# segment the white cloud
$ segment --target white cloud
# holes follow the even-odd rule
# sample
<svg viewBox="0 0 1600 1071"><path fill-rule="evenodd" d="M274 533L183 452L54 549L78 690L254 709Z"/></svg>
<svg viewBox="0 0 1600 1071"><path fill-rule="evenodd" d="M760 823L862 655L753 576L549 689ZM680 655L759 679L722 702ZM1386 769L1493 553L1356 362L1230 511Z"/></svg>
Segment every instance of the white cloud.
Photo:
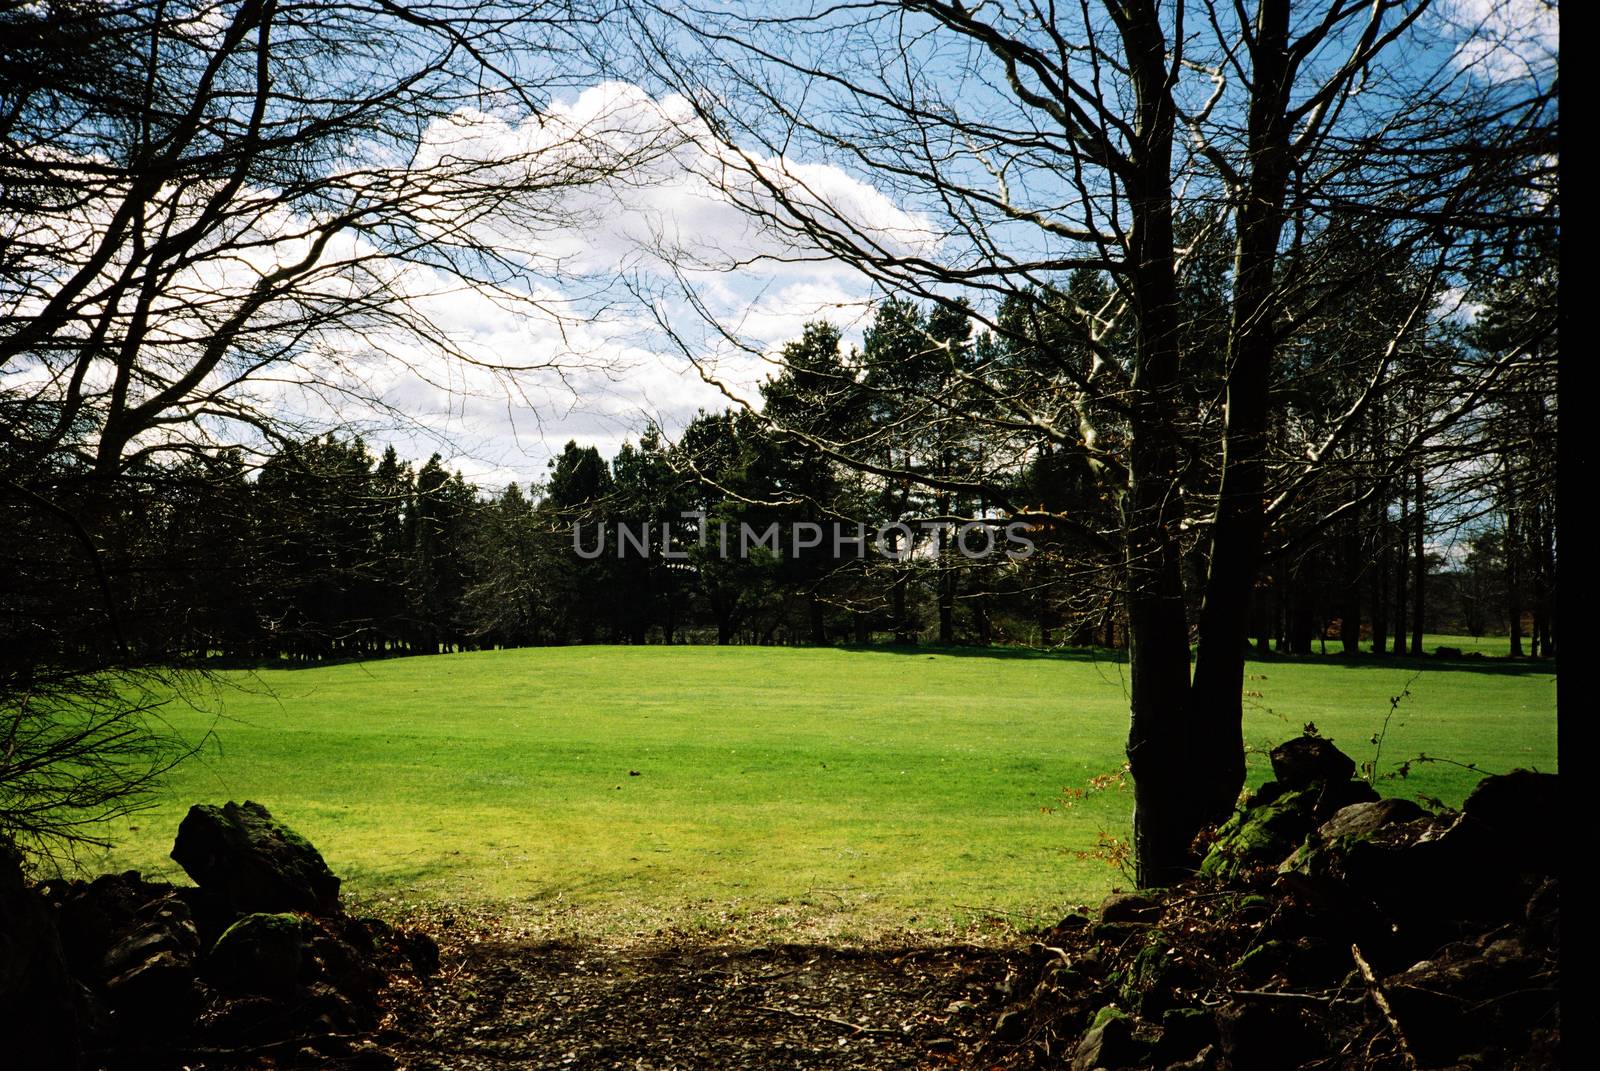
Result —
<svg viewBox="0 0 1600 1071"><path fill-rule="evenodd" d="M1559 48L1559 15L1556 0L1449 0L1439 7L1439 13L1459 39L1454 57L1459 66L1490 82L1503 83L1529 78L1543 79L1553 75Z"/></svg>
<svg viewBox="0 0 1600 1071"><path fill-rule="evenodd" d="M418 169L449 159L454 178L434 184L420 223L443 237L462 226L516 269L494 285L470 285L448 272L383 258L363 237L342 233L324 252L325 272L309 285L329 297L381 287L402 297L416 331L382 323L310 333L307 353L246 387L253 404L327 426L346 425L419 461L437 450L486 485L539 478L547 459L571 437L609 454L653 419L674 433L700 408L719 409L729 402L663 334L658 316L697 357L747 399L772 368L761 356L798 335L806 321L826 316L854 335L873 291L869 282L838 262L805 249L740 206L771 210L770 182L807 207L905 248L933 242L920 217L904 212L879 191L834 167L755 155L730 155L676 97L653 99L634 86L608 82L521 119L464 111L428 128L415 158ZM169 279L153 315L177 362L263 275L306 254L310 229L270 191L245 191L244 200L260 195L257 212L239 212L237 227L252 240ZM451 214L462 187L490 183L529 191L502 211L464 222ZM95 207L59 220L51 244L68 249L89 248L117 192ZM686 281L718 321L735 327L744 345L729 346L683 296ZM349 160L353 185L385 161L359 145ZM623 164L609 182L570 182L611 161ZM173 193L173 211L183 215L190 193Z"/></svg>
<svg viewBox="0 0 1600 1071"><path fill-rule="evenodd" d="M382 395L413 418L421 431L392 437L401 452L423 457L444 442L458 446L461 469L489 484L541 476L545 459L572 438L610 453L652 419L674 434L698 410L726 407L729 400L700 374L706 370L749 401L772 366L760 357L798 336L806 321L826 317L856 337L874 288L858 273L758 221L775 203L764 183L776 185L807 211L828 215L903 249L929 247L935 240L921 217L900 210L886 195L836 168L756 155L730 156L677 98L652 99L636 87L608 82L514 124L499 116L463 113L429 131L422 162L446 156L526 167L546 153L545 168L558 169L574 153L594 159L632 159L614 181L566 189L540 218L484 220L478 237L519 254L534 272L559 266L559 279L539 285L533 296L562 315L542 323L473 291L417 296L418 309L489 363L518 361L517 353L551 357L559 367L509 380L481 368L445 369L424 349L411 349L389 367ZM741 344L731 345L683 298L680 283L691 285L706 311L736 332ZM671 342L656 319L664 320L679 340Z"/></svg>

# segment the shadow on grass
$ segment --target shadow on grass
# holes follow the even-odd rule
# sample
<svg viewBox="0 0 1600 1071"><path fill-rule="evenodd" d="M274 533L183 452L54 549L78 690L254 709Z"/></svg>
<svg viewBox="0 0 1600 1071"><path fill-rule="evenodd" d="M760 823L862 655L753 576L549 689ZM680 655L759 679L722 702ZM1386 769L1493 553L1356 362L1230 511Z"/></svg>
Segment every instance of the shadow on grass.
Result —
<svg viewBox="0 0 1600 1071"><path fill-rule="evenodd" d="M915 645L876 645L848 644L833 649L846 653L876 653L928 658L949 657L1106 663L1125 664L1128 652L1124 649L1067 647L1059 648L1039 648L1015 646L993 646L987 647L931 644Z"/></svg>
<svg viewBox="0 0 1600 1071"><path fill-rule="evenodd" d="M1354 670L1397 670L1440 672L1464 672L1508 676L1553 675L1557 674L1557 661L1553 659L1537 659L1502 657L1442 657L1435 655L1390 655L1365 652L1352 656L1339 653L1297 655L1275 652L1264 655L1253 649L1247 655L1247 661L1253 664L1313 665Z"/></svg>
<svg viewBox="0 0 1600 1071"><path fill-rule="evenodd" d="M1251 647L1246 656L1249 664L1311 665L1354 670L1400 670L1442 672L1454 671L1507 676L1556 675L1557 660L1501 657L1441 657L1434 655L1408 656L1379 655L1366 652L1353 656L1331 651L1327 654L1293 654L1274 652L1263 654ZM847 645L836 649L849 653L880 653L912 658L952 657L1126 664L1127 649L1093 648L1039 648L1012 646L977 647L925 644L921 645Z"/></svg>
<svg viewBox="0 0 1600 1071"><path fill-rule="evenodd" d="M1315 665L1355 670L1370 669L1446 672L1454 671L1507 676L1556 675L1558 660L1494 656L1380 655L1365 651L1352 657L1336 651L1300 655L1277 652L1262 654L1252 646L1245 657L1250 664ZM949 657L1025 661L1053 661L1100 664L1127 664L1126 648L1072 647L1049 648L997 645L989 647L928 644L848 644L827 648L849 654L885 654L914 659ZM332 658L321 661L292 660L287 658L212 658L204 663L209 670L303 670L431 656L394 653L375 657ZM632 646L596 644L518 648L522 650L568 650L581 646ZM814 649L806 645L790 646L774 645L773 650ZM746 648L761 645L737 645Z"/></svg>

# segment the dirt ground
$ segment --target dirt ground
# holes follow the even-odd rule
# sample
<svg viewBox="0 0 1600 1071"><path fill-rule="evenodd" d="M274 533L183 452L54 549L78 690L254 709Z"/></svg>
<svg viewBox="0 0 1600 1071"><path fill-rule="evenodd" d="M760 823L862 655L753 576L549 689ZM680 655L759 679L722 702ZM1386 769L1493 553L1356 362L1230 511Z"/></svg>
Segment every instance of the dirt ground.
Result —
<svg viewBox="0 0 1600 1071"><path fill-rule="evenodd" d="M676 1071L758 1068L833 1069L907 1069L969 1067L1008 995L1021 951L961 945L846 948L793 944L740 947L682 940L628 946L479 937L443 945L442 970L427 993L417 993L390 1025L384 1048L412 1071L493 1071L534 1068Z"/></svg>

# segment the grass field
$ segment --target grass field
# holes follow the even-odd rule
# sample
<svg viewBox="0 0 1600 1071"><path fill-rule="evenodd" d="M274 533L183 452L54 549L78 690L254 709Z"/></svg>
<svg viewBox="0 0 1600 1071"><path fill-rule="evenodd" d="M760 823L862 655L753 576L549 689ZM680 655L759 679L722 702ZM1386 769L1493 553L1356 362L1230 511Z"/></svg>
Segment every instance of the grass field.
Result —
<svg viewBox="0 0 1600 1071"><path fill-rule="evenodd" d="M1084 857L1102 833L1126 838L1130 793L1111 789L1051 814L1063 788L1119 768L1126 727L1124 668L1106 653L588 647L494 652L231 675L203 709L174 711L173 725L191 739L213 733L202 756L176 771L163 804L108 831L117 847L87 865L177 874L165 855L188 803L253 798L314 840L354 897L402 910L424 903L493 904L541 923L596 933L747 925L841 935L894 927L957 929L996 916L1024 926L1100 896L1120 875L1102 860ZM1252 662L1247 683L1246 738L1261 752L1312 721L1360 761L1373 758L1372 736L1409 682L1386 736L1379 769L1423 752L1500 771L1517 765L1555 769L1554 669L1501 663L1359 662L1313 659ZM1460 801L1476 775L1448 764L1424 764L1380 790ZM1266 778L1265 753L1251 754L1252 780Z"/></svg>

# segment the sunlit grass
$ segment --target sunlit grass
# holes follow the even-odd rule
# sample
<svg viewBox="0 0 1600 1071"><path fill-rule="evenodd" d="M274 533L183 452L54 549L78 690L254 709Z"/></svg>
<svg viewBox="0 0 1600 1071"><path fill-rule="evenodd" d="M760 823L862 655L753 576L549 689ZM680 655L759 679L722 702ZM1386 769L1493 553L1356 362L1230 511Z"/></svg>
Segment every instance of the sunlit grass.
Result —
<svg viewBox="0 0 1600 1071"><path fill-rule="evenodd" d="M667 926L794 925L848 932L906 926L948 930L994 914L1026 926L1101 895L1120 875L1091 853L1100 833L1126 838L1131 795L1113 789L1051 814L1062 788L1120 768L1126 725L1125 670L1111 654L690 647L587 647L466 654L229 676L201 710L173 710L173 724L187 735L215 734L202 757L179 770L159 807L112 831L118 847L97 865L177 875L165 853L189 803L254 798L314 841L357 899L500 904L598 931ZM1555 766L1553 667L1445 665L1431 659L1347 662L1331 658L1253 662L1246 685L1246 739L1262 751L1312 721L1360 761L1371 761L1392 697L1406 690L1381 747L1380 774L1419 752L1494 769ZM1423 764L1381 789L1459 802L1475 775L1451 764ZM1253 780L1266 776L1265 754L1251 755Z"/></svg>

